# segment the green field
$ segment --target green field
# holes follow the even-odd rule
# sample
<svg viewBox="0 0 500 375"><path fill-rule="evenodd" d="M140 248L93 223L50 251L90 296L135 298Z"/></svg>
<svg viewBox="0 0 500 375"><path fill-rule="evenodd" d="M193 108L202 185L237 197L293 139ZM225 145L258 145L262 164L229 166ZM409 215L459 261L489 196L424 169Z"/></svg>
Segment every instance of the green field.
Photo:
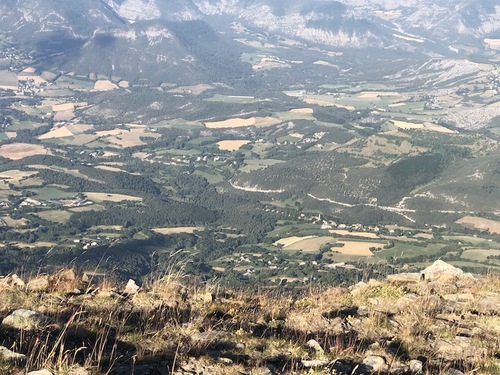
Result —
<svg viewBox="0 0 500 375"><path fill-rule="evenodd" d="M446 245L444 244L429 244L426 246L416 246L408 243L396 242L394 247L390 249L384 249L381 251L375 253L375 256L381 258L388 258L392 257L397 258L409 258L421 255L434 255Z"/></svg>
<svg viewBox="0 0 500 375"><path fill-rule="evenodd" d="M0 70L0 86L13 86L17 88L18 83L17 74L6 70Z"/></svg>

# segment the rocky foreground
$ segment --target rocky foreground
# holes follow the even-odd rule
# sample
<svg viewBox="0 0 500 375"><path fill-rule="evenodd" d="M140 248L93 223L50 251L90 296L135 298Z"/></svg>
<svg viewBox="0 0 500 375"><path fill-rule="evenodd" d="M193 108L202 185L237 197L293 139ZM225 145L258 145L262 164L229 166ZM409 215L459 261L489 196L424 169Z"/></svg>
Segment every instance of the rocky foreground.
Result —
<svg viewBox="0 0 500 375"><path fill-rule="evenodd" d="M439 260L420 273L394 275L383 281L371 280L359 283L349 288L333 288L319 292L310 292L298 298L286 295L278 290L263 293L221 292L213 285L199 287L183 285L181 275L172 275L156 281L147 282L140 288L131 280L122 291L84 280L71 269L49 276L39 276L27 281L14 275L0 278L0 374L135 374L284 374L288 373L355 374L500 374L500 277L474 277Z"/></svg>

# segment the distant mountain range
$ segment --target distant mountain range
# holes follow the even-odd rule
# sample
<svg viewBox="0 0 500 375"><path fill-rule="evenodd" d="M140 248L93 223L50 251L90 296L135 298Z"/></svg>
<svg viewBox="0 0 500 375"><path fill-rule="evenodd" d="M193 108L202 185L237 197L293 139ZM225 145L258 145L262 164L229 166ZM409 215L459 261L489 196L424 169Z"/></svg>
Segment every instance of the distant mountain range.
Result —
<svg viewBox="0 0 500 375"><path fill-rule="evenodd" d="M427 54L441 54L465 48L468 52L484 49L484 38L500 38L500 4L498 0L459 1L367 0L340 1L272 0L100 0L71 1L41 0L35 2L27 0L0 0L0 32L9 36L12 42L25 46L41 58L40 63L45 68L55 68L70 71L95 72L98 66L98 73L123 76L132 79L142 76L159 80L195 81L200 78L224 80L228 77L238 77L251 72L249 64L243 63L239 57L244 46L234 40L234 31L230 27L231 22L236 21L269 37L285 37L326 48L349 49L376 48L388 50L422 51Z"/></svg>

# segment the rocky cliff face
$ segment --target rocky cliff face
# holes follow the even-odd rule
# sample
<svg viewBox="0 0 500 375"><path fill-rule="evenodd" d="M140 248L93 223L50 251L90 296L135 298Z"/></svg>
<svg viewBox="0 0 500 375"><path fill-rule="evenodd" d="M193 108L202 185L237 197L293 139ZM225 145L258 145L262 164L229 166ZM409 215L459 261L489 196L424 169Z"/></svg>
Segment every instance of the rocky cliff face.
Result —
<svg viewBox="0 0 500 375"><path fill-rule="evenodd" d="M140 287L130 280L124 289L91 284L72 271L65 271L49 276L40 276L27 283L16 276L0 277L0 365L3 373L39 370L48 375L62 371L72 374L106 373L124 374L131 373L152 374L162 370L176 374L226 374L230 373L275 374L319 372L341 374L461 374L473 371L482 374L495 374L500 369L499 352L500 278L477 278L439 260L419 273L394 275L385 280L369 280L350 287L303 293L295 298L278 289L264 293L222 291L214 285L194 288L183 286L179 275L172 275Z"/></svg>

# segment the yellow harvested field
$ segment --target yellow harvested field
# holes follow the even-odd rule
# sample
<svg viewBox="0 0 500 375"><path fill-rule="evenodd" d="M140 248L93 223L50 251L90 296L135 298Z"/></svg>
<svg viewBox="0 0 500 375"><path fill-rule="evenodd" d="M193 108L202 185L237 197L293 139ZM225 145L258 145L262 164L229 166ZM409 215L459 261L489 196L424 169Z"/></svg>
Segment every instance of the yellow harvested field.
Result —
<svg viewBox="0 0 500 375"><path fill-rule="evenodd" d="M58 104L52 105L52 109L54 112L72 110L70 111L74 110L75 106L74 103L66 103L62 104Z"/></svg>
<svg viewBox="0 0 500 375"><path fill-rule="evenodd" d="M495 39L485 38L484 41L484 43L488 45L489 48L495 49L499 49L500 47L500 39Z"/></svg>
<svg viewBox="0 0 500 375"><path fill-rule="evenodd" d="M110 81L108 80L99 80L95 82L94 86L94 90L99 91L111 91L119 88L118 87L118 86Z"/></svg>
<svg viewBox="0 0 500 375"><path fill-rule="evenodd" d="M281 239L273 243L273 245L277 246L278 245L282 245L285 247L289 246L300 241L312 238L314 238L317 236L303 236L305 237L291 236L293 237L289 237Z"/></svg>
<svg viewBox="0 0 500 375"><path fill-rule="evenodd" d="M306 98L304 101L309 104L315 104L321 106L331 106L339 108L343 108L349 110L355 110L355 107L351 106L341 105L343 104L333 103L334 102L319 99L311 98Z"/></svg>
<svg viewBox="0 0 500 375"><path fill-rule="evenodd" d="M160 234L168 235L173 234L189 233L191 234L195 232L193 231L202 231L206 228L202 227L171 227L169 228L154 228L153 231Z"/></svg>
<svg viewBox="0 0 500 375"><path fill-rule="evenodd" d="M400 102L401 103L397 103L389 104L388 107L399 107L406 106L406 103Z"/></svg>
<svg viewBox="0 0 500 375"><path fill-rule="evenodd" d="M118 84L119 87L124 88L128 88L129 86L129 82L127 81L120 81Z"/></svg>
<svg viewBox="0 0 500 375"><path fill-rule="evenodd" d="M376 234L375 233L361 232L350 232L347 230L329 230L329 233L336 234L343 236L354 236L368 238L376 239L380 237Z"/></svg>
<svg viewBox="0 0 500 375"><path fill-rule="evenodd" d="M284 246L284 250L292 251L317 252L321 249L321 247L326 245L335 243L337 241L333 237L325 236L320 237L315 237L301 240L285 247Z"/></svg>
<svg viewBox="0 0 500 375"><path fill-rule="evenodd" d="M92 192L85 192L84 194L86 195L89 200L98 202L109 201L113 202L132 201L136 201L141 202L143 199L140 197L133 196L120 194L102 193Z"/></svg>
<svg viewBox="0 0 500 375"><path fill-rule="evenodd" d="M410 41L414 41L418 43L422 43L426 41L424 39L411 37L401 35L397 34L393 34L394 37L404 40Z"/></svg>
<svg viewBox="0 0 500 375"><path fill-rule="evenodd" d="M19 160L29 156L38 155L51 155L51 152L41 145L30 144L24 143L14 143L10 144L5 144L0 146L0 156L13 160Z"/></svg>
<svg viewBox="0 0 500 375"><path fill-rule="evenodd" d="M50 131L38 137L40 140L57 138L70 137L75 135L66 127L64 125L63 127L51 129Z"/></svg>
<svg viewBox="0 0 500 375"><path fill-rule="evenodd" d="M314 110L311 108L295 108L297 109L292 109L288 112L295 113L300 113L313 114Z"/></svg>
<svg viewBox="0 0 500 375"><path fill-rule="evenodd" d="M375 242L368 242L346 241L339 241L337 242L345 245L341 247L332 247L332 251L341 253L345 255L366 256L373 256L373 254L369 247L379 248L384 246L384 244Z"/></svg>
<svg viewBox="0 0 500 375"><path fill-rule="evenodd" d="M225 140L217 143L219 149L229 151L234 151L238 150L243 146L251 142L252 141L246 140Z"/></svg>
<svg viewBox="0 0 500 375"><path fill-rule="evenodd" d="M470 216L466 216L456 221L456 223L462 225L466 227L470 227L481 230L486 231L486 230L492 233L500 234L500 221L497 221L489 219L477 217Z"/></svg>
<svg viewBox="0 0 500 375"><path fill-rule="evenodd" d="M420 129L424 128L424 125L421 123L415 123L403 121L394 120L392 121L398 128L405 129Z"/></svg>
<svg viewBox="0 0 500 375"><path fill-rule="evenodd" d="M17 132L5 132L6 136L10 139L17 137Z"/></svg>
<svg viewBox="0 0 500 375"><path fill-rule="evenodd" d="M223 121L211 122L206 122L205 125L208 128L214 129L225 128L233 128L251 126L256 124L256 118L254 117L248 118L250 119L236 118L228 119Z"/></svg>
<svg viewBox="0 0 500 375"><path fill-rule="evenodd" d="M18 241L12 243L21 248L30 248L30 249L42 247L53 247L57 245L56 243L41 241L37 241L32 243L16 242Z"/></svg>
<svg viewBox="0 0 500 375"><path fill-rule="evenodd" d="M443 126L431 123L425 123L424 125L424 129L427 130L443 133L447 133L449 134L456 133L456 131L454 131Z"/></svg>
<svg viewBox="0 0 500 375"><path fill-rule="evenodd" d="M119 225L100 225L96 226L93 226L89 229L92 230L96 231L109 230L118 231L122 230L123 226Z"/></svg>

